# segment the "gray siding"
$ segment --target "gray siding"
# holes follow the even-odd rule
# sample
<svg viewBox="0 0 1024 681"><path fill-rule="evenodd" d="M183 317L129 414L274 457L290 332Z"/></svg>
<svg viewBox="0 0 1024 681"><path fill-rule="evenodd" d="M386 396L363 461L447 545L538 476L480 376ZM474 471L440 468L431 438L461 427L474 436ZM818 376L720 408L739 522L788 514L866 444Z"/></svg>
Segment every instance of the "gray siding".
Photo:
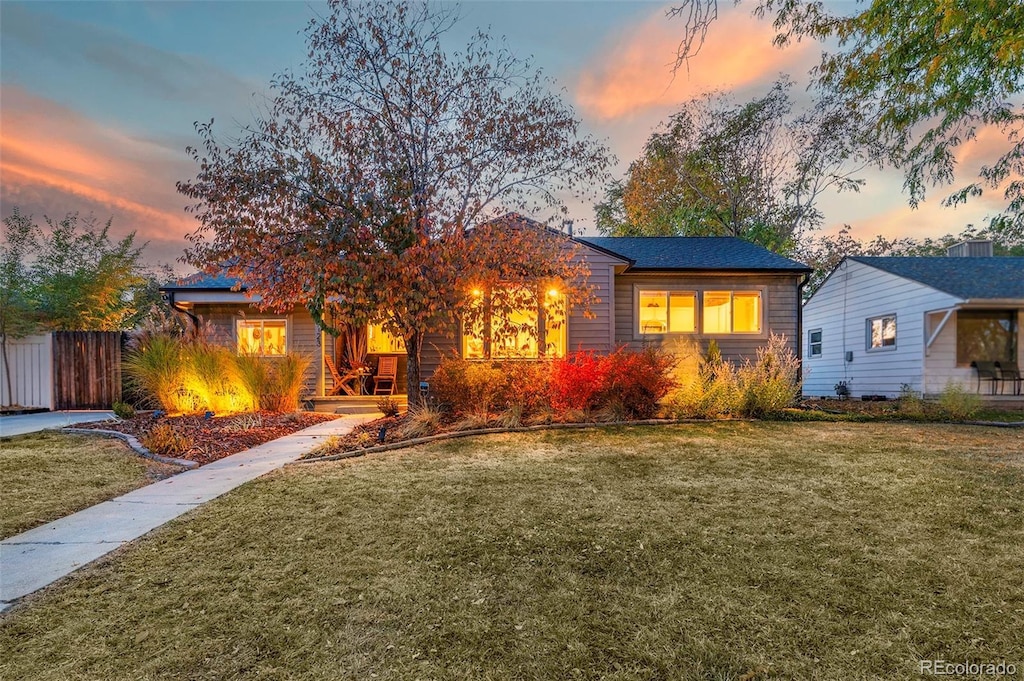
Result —
<svg viewBox="0 0 1024 681"><path fill-rule="evenodd" d="M614 339L615 265L621 265L622 261L602 252L582 246L579 258L585 262L590 270L589 284L594 287L594 299L591 303L589 311L578 305L573 305L571 300L568 322L568 351L585 350L593 350L599 352L610 352L616 343Z"/></svg>
<svg viewBox="0 0 1024 681"><path fill-rule="evenodd" d="M725 359L736 362L755 357L757 349L765 344L771 332L785 336L792 351L798 352L799 299L798 288L800 275L719 275L707 274L625 274L616 277L614 290L615 312L615 344L635 349L651 345L671 347L677 340L694 339L706 350L709 340L715 339ZM706 290L742 290L757 289L762 291L763 327L761 334L721 334L715 335L677 334L665 336L640 334L636 318L637 302L635 297L637 285L647 288L656 288Z"/></svg>
<svg viewBox="0 0 1024 681"><path fill-rule="evenodd" d="M287 313L262 312L250 304L195 304L193 311L204 323L210 324L213 334L213 341L233 350L237 347L236 328L236 320L245 319L287 319L287 342L289 351L307 356L312 363L306 374L303 398L320 394L320 381L325 379L328 390L332 385L330 375L325 371L321 361L320 335L311 317L304 308L298 307Z"/></svg>

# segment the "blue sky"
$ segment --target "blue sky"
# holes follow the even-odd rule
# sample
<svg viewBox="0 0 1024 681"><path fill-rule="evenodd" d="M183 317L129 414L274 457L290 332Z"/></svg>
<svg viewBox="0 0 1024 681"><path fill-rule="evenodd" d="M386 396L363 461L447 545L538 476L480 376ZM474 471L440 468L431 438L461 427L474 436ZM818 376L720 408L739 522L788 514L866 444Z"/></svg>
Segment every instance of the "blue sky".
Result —
<svg viewBox="0 0 1024 681"><path fill-rule="evenodd" d="M214 118L220 135L228 135L253 117L274 73L300 67L306 54L301 31L314 11L324 12L322 4L299 2L4 2L0 3L0 210L5 217L15 206L35 215L61 216L72 210L113 218L117 235L133 230L149 241L148 259L169 262L178 258L194 225L173 185L196 171L184 148L197 142L192 123ZM770 46L771 27L750 17L745 8L726 10L690 69L673 80L669 66L681 26L665 18L665 5L646 2L517 2L465 2L453 45L477 26L487 27L520 56L528 56L561 86L589 132L606 141L618 157L620 176L653 129L690 97L709 88L732 90L741 98L765 91L783 70L800 80L817 58L817 47L805 43L783 52ZM828 195L821 200L828 232L850 223L856 236L936 236L961 230L966 223L979 224L999 206L984 199L956 211L940 208L938 191L916 212L907 208L898 172L868 172L866 188L858 195ZM592 197L601 188L591 188L591 197L569 203L577 226L593 234ZM965 169L989 157L986 136L963 154Z"/></svg>

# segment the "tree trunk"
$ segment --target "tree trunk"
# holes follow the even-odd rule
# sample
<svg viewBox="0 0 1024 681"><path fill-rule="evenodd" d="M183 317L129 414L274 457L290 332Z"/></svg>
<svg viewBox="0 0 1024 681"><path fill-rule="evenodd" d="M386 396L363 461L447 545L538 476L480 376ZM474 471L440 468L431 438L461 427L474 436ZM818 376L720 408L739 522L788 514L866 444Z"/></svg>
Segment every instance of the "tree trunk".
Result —
<svg viewBox="0 0 1024 681"><path fill-rule="evenodd" d="M7 403L3 406L13 406L13 394L11 376L8 357L7 346L7 334L0 334L0 354L1 352L4 365L5 374L7 389Z"/></svg>
<svg viewBox="0 0 1024 681"><path fill-rule="evenodd" d="M422 339L420 331L415 331L405 338L405 342L407 355L407 395L408 403L410 407L421 404L420 388L421 374L420 364Z"/></svg>

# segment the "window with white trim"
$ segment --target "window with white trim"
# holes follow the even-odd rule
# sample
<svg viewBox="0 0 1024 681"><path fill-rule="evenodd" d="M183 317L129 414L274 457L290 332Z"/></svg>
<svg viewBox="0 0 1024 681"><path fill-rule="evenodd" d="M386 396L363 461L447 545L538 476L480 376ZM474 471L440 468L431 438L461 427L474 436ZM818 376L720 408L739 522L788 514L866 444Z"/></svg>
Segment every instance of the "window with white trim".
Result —
<svg viewBox="0 0 1024 681"><path fill-rule="evenodd" d="M681 291L638 288L637 293L637 333L641 335L689 333L698 333L719 335L728 334L758 334L762 332L762 292L758 290Z"/></svg>
<svg viewBox="0 0 1024 681"><path fill-rule="evenodd" d="M281 356L287 354L287 323L285 319L241 319L236 321L237 353L242 354L264 356Z"/></svg>
<svg viewBox="0 0 1024 681"><path fill-rule="evenodd" d="M643 334L694 333L696 329L697 293L689 291L639 290L639 332Z"/></svg>
<svg viewBox="0 0 1024 681"><path fill-rule="evenodd" d="M821 357L823 344L822 341L823 335L822 328L810 330L808 333L808 356L812 358Z"/></svg>
<svg viewBox="0 0 1024 681"><path fill-rule="evenodd" d="M866 351L896 350L897 328L895 315L886 315L867 319L866 324Z"/></svg>
<svg viewBox="0 0 1024 681"><path fill-rule="evenodd" d="M761 295L759 291L704 291L703 296L703 334L726 334L761 333Z"/></svg>

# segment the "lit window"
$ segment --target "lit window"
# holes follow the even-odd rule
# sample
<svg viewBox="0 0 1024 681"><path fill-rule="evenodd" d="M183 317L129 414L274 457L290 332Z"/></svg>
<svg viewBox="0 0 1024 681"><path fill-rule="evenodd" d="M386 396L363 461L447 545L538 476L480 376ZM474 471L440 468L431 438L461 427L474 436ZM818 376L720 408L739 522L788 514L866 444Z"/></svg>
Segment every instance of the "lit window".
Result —
<svg viewBox="0 0 1024 681"><path fill-rule="evenodd" d="M374 324L368 326L367 337L367 352L370 354L392 354L403 353L406 351L404 341L401 337L395 336L386 330L382 324Z"/></svg>
<svg viewBox="0 0 1024 681"><path fill-rule="evenodd" d="M238 320L236 325L237 345L237 350L239 354L275 356L287 354L286 319L268 320Z"/></svg>
<svg viewBox="0 0 1024 681"><path fill-rule="evenodd" d="M964 311L957 311L956 335L957 349L957 364L967 365L975 361L1012 362L1016 360L1017 350L1017 317L1014 311L976 310Z"/></svg>
<svg viewBox="0 0 1024 681"><path fill-rule="evenodd" d="M809 331L808 336L808 353L810 357L820 357L822 354L822 328Z"/></svg>
<svg viewBox="0 0 1024 681"><path fill-rule="evenodd" d="M542 303L535 307L521 308L504 315L495 313L488 318L480 314L474 323L463 327L463 357L467 359L536 359L542 356L551 357L565 356L567 345L566 296L553 289L544 293ZM479 299L479 304L483 305L488 297L482 292L473 291ZM539 322L542 309L544 323Z"/></svg>
<svg viewBox="0 0 1024 681"><path fill-rule="evenodd" d="M883 350L896 348L896 315L867 319L867 350Z"/></svg>
<svg viewBox="0 0 1024 681"><path fill-rule="evenodd" d="M703 295L703 334L761 333L761 295L759 291L706 291Z"/></svg>
<svg viewBox="0 0 1024 681"><path fill-rule="evenodd" d="M696 294L692 292L641 290L639 294L639 313L638 318L639 330L641 334L692 333L696 331Z"/></svg>

